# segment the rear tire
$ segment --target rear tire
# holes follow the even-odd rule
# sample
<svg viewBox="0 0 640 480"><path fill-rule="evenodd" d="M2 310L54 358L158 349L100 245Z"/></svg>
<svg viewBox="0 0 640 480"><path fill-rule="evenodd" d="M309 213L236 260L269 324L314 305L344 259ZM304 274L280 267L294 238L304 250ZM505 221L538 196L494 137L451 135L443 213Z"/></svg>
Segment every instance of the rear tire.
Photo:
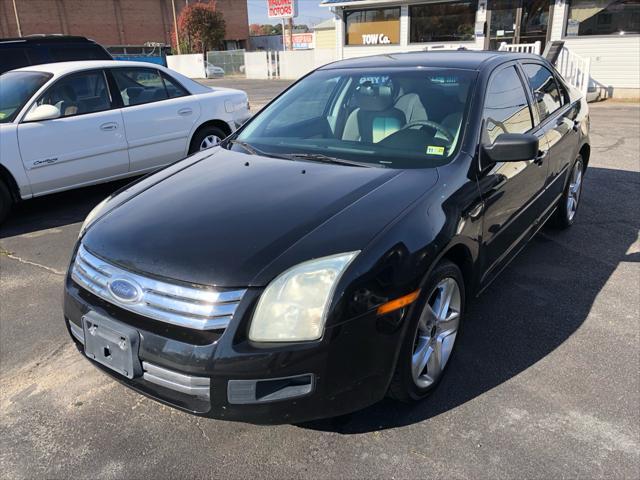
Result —
<svg viewBox="0 0 640 480"><path fill-rule="evenodd" d="M552 225L559 229L566 229L573 225L580 203L582 190L584 170L584 163L581 155L578 156L569 174L569 180L566 185L565 190L558 203L556 210L552 219Z"/></svg>
<svg viewBox="0 0 640 480"><path fill-rule="evenodd" d="M13 199L10 191L6 184L3 180L0 180L0 224L2 224L8 215L13 205Z"/></svg>
<svg viewBox="0 0 640 480"><path fill-rule="evenodd" d="M443 376L455 350L456 340L460 333L463 318L465 301L465 292L463 276L458 266L447 260L443 260L430 273L422 288L420 297L407 320L409 324L407 328L393 378L389 388L389 396L397 400L408 402L422 399L428 395L436 388Z"/></svg>
<svg viewBox="0 0 640 480"><path fill-rule="evenodd" d="M189 154L190 154L210 148L220 143L227 135L223 130L215 126L206 126L197 131L194 135L190 143Z"/></svg>

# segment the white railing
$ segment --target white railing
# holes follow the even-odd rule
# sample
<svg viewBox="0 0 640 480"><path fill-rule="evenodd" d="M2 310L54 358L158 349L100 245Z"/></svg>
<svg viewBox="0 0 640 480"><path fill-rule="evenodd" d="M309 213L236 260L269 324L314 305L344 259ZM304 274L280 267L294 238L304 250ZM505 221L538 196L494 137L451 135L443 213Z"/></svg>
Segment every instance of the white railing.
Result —
<svg viewBox="0 0 640 480"><path fill-rule="evenodd" d="M590 81L590 67L591 59L582 57L572 52L566 48L562 48L555 65L558 71L567 82L580 90L585 97L586 97Z"/></svg>
<svg viewBox="0 0 640 480"><path fill-rule="evenodd" d="M540 55L541 51L541 41L537 41L533 43L523 44L507 44L506 42L502 42L499 47L498 51L504 51L524 53L528 53Z"/></svg>

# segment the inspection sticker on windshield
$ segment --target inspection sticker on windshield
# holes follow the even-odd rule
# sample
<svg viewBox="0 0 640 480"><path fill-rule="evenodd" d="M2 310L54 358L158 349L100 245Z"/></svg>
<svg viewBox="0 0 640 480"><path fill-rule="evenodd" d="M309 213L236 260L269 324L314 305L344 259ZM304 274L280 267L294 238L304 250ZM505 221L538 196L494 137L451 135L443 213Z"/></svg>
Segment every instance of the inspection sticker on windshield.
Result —
<svg viewBox="0 0 640 480"><path fill-rule="evenodd" d="M443 155L444 153L444 147L438 146L428 146L426 152L426 154L431 155Z"/></svg>

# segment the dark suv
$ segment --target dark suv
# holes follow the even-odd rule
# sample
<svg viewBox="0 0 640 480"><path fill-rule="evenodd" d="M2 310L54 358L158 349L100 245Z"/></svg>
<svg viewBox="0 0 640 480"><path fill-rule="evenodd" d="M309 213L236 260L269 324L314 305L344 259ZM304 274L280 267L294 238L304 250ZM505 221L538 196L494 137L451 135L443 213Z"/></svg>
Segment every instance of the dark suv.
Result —
<svg viewBox="0 0 640 480"><path fill-rule="evenodd" d="M112 56L103 47L92 40L79 36L45 35L34 35L25 37L0 39L0 74L10 70L33 65L68 61L85 60L112 60Z"/></svg>

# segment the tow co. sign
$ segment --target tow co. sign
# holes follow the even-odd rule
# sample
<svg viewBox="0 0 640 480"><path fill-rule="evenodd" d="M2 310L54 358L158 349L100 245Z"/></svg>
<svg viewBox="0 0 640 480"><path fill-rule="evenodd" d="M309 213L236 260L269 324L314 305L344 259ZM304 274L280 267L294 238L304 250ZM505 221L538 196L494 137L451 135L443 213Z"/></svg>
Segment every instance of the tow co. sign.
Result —
<svg viewBox="0 0 640 480"><path fill-rule="evenodd" d="M268 6L268 18L292 18L297 16L297 0L267 0Z"/></svg>

